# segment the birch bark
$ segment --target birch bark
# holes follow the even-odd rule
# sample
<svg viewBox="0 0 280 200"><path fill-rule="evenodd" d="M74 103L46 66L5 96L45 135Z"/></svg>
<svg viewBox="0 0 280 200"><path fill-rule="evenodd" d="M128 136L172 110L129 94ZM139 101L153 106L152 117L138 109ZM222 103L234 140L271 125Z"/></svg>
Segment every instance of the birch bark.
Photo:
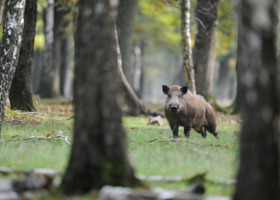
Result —
<svg viewBox="0 0 280 200"><path fill-rule="evenodd" d="M6 1L5 6L3 37L0 49L0 137L1 135L1 128L3 124L4 120L5 108L6 102L14 73L15 72L19 56L20 48L22 40L22 36L24 24L24 13L26 0L14 0L12 1Z"/></svg>
<svg viewBox="0 0 280 200"><path fill-rule="evenodd" d="M190 25L190 6L191 8L190 0L182 0L181 11L181 27L182 41L183 59L183 63L185 71L185 81L189 88L192 93L196 94L195 78L194 74L194 70L192 52L191 42Z"/></svg>

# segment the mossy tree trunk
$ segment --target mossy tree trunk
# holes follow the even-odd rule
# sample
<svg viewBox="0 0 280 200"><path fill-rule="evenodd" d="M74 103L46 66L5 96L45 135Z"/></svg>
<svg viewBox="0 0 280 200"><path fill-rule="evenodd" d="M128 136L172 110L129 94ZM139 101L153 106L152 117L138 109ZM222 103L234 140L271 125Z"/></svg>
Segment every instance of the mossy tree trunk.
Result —
<svg viewBox="0 0 280 200"><path fill-rule="evenodd" d="M249 200L280 199L279 174L279 158L278 139L280 134L279 123L280 114L279 105L279 86L278 81L279 77L277 60L276 39L276 31L277 19L275 11L276 4L276 0L258 1L242 0L239 4L238 17L239 15L239 33L237 58L238 62L239 90L238 102L243 121L240 137L240 164L237 176L237 181L236 190L233 200Z"/></svg>
<svg viewBox="0 0 280 200"><path fill-rule="evenodd" d="M37 4L36 0L26 0L26 5L24 17L24 27L23 34L22 43L20 51L18 63L12 83L11 88L9 94L11 109L26 111L34 111L36 110L33 103L31 88L32 80L32 67L33 59L35 30L36 22L37 8Z"/></svg>
<svg viewBox="0 0 280 200"><path fill-rule="evenodd" d="M79 0L79 13L77 21L75 67L74 94L75 115L74 124L74 141L71 152L70 160L62 182L62 188L65 193L70 194L79 194L88 192L93 189L100 189L103 185L126 186L134 186L141 183L135 177L133 169L130 164L127 155L126 136L123 128L121 119L122 115L118 101L120 97L120 80L118 75L117 66L116 37L115 39L114 20L117 13L117 1L103 0Z"/></svg>
<svg viewBox="0 0 280 200"><path fill-rule="evenodd" d="M18 60L22 38L23 27L24 25L24 20L25 0L16 0L12 1L5 1L5 13L3 34L2 41L0 48L0 90L0 135L1 133L1 128L3 124L4 120L5 109L6 101L8 97L8 93L11 85L13 76L15 72Z"/></svg>

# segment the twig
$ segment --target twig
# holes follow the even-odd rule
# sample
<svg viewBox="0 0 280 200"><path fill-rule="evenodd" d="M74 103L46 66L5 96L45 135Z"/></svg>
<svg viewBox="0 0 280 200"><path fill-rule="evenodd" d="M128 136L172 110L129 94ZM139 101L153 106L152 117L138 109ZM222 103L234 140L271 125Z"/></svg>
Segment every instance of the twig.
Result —
<svg viewBox="0 0 280 200"><path fill-rule="evenodd" d="M45 136L41 137L43 136L40 137L34 136L23 138L12 139L0 140L0 142L4 142L17 141L32 140L62 140L69 144L72 144L68 141L72 141L74 139L72 138L67 137L69 136L59 135L54 135L56 136L48 137L43 137Z"/></svg>
<svg viewBox="0 0 280 200"><path fill-rule="evenodd" d="M182 141L184 140L178 140L174 139L170 140L161 140L155 139L147 141L142 142L136 141L130 138L128 138L129 141L139 144L150 144L154 142L161 143L178 142L187 143L199 146L205 146L214 147L218 147L229 148L229 145L217 144L202 144L193 142L186 140Z"/></svg>
<svg viewBox="0 0 280 200"><path fill-rule="evenodd" d="M131 139L132 138L128 138L129 141L139 144L146 144L151 143L158 140L157 138L152 140L141 142L136 141Z"/></svg>

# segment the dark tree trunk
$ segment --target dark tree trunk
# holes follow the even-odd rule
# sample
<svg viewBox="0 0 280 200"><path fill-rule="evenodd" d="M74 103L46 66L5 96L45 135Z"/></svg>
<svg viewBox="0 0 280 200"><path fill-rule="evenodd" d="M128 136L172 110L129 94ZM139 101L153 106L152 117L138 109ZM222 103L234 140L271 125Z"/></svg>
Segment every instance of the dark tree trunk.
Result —
<svg viewBox="0 0 280 200"><path fill-rule="evenodd" d="M133 87L133 72L132 57L133 53L132 44L132 37L131 39L133 25L133 21L137 4L137 1L133 0L121 0L118 9L117 25L118 31L117 29L118 34L121 57L122 63L122 67L123 71L122 80L127 79L123 82L124 92L124 97L128 107L127 115L137 115L141 114L139 107L139 104L134 100L139 98L137 95L133 98L135 92Z"/></svg>
<svg viewBox="0 0 280 200"><path fill-rule="evenodd" d="M118 36L117 31L115 28L116 34L115 32L116 37L117 51L118 69L118 72L121 78L121 81L126 98L128 101L130 108L134 108L129 110L127 114L130 115L135 116L141 114L147 114L147 112L144 106L131 86L128 81L125 75L124 74L122 66L122 62L119 44L118 41Z"/></svg>
<svg viewBox="0 0 280 200"><path fill-rule="evenodd" d="M120 84L120 79L118 79L117 62L116 41L114 27L114 21L117 11L117 5L111 4L109 0L79 0L79 15L77 21L76 44L76 60L74 88L75 119L74 140L69 164L62 182L62 189L69 194L88 192L93 189L99 189L104 185L127 186L132 186L140 183L136 178L127 156L126 136L121 121L121 110L118 103Z"/></svg>
<svg viewBox="0 0 280 200"><path fill-rule="evenodd" d="M235 56L233 52L231 52L228 54L220 60L220 65L218 73L218 81L217 86L218 84L217 92L218 90L217 95L219 98L224 99L229 98L230 94L230 90L228 80L229 82L230 68L230 60Z"/></svg>
<svg viewBox="0 0 280 200"><path fill-rule="evenodd" d="M280 133L279 126L279 97L277 92L279 91L279 84L277 84L277 70L276 43L276 17L275 13L276 1L270 0L260 3L256 1L245 0L240 1L238 14L239 18L239 34L237 58L238 62L239 90L238 103L240 107L243 120L242 129L240 137L240 164L237 176L237 182L234 200L253 200L280 199L279 174L279 161L278 138Z"/></svg>
<svg viewBox="0 0 280 200"><path fill-rule="evenodd" d="M68 38L66 28L69 26L71 19L68 14L70 13L71 9L68 5L60 4L56 4L54 11L54 47L53 52L54 50L53 56L54 54L54 69L55 73L54 84L54 88L57 94L62 95L64 95L65 77L68 65L70 60L66 61L67 58L70 59L69 56L65 55L67 53L68 49L68 42L67 38Z"/></svg>
<svg viewBox="0 0 280 200"><path fill-rule="evenodd" d="M20 50L22 34L23 30L24 22L24 18L25 0L15 0L13 1L6 1L5 8L5 14L3 34L2 40L0 48L0 80L0 137L1 135L1 128L3 124L4 120L5 109L6 101L8 97L8 93L11 85L13 76L15 72L18 60Z"/></svg>
<svg viewBox="0 0 280 200"><path fill-rule="evenodd" d="M215 55L215 35L216 23L217 16L218 0L197 0L196 11L197 32L196 34L194 50L194 65L196 85L197 93L198 93L204 96L208 96L212 95L213 75Z"/></svg>
<svg viewBox="0 0 280 200"><path fill-rule="evenodd" d="M35 30L36 24L37 4L36 0L27 0L26 5L24 17L24 27L23 34L22 43L20 51L18 63L14 76L9 94L11 109L26 111L34 111L36 110L33 104L31 85L32 85L32 67L33 59Z"/></svg>
<svg viewBox="0 0 280 200"><path fill-rule="evenodd" d="M45 11L44 22L45 42L44 52L43 59L43 66L41 72L41 78L40 82L39 91L38 92L40 96L44 98L48 98L52 97L56 95L53 86L55 73L54 69L53 56L54 36L53 37L54 17L54 0L47 0L47 7Z"/></svg>
<svg viewBox="0 0 280 200"><path fill-rule="evenodd" d="M133 21L137 4L137 0L121 0L119 4L117 21L118 33L119 42L121 54L123 66L123 70L126 77L130 84L133 85L133 70L132 59L131 59L133 55L132 36Z"/></svg>

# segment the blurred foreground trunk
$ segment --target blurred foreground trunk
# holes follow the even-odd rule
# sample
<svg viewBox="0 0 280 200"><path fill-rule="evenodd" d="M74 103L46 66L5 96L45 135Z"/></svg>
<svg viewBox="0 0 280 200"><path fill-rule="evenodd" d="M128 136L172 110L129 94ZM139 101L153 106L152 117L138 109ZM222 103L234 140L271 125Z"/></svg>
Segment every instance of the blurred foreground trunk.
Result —
<svg viewBox="0 0 280 200"><path fill-rule="evenodd" d="M70 160L62 182L62 188L65 193L70 194L81 194L86 193L94 189L100 189L103 185L126 186L134 186L142 184L135 176L127 155L126 136L122 124L122 115L120 106L118 103L120 96L120 80L118 77L117 64L116 39L115 34L114 19L117 12L117 4L111 4L109 0L79 0L79 13L77 21L76 44L76 54L74 92L75 117L74 124L74 141L71 152Z"/></svg>
<svg viewBox="0 0 280 200"><path fill-rule="evenodd" d="M240 164L237 176L237 182L234 200L249 200L280 199L279 174L279 159L278 138L280 134L279 123L279 85L277 81L279 75L276 52L276 31L277 19L275 11L276 1L272 0L262 1L256 1L244 0L240 2L238 10L239 22L237 62L238 89L238 102L243 121L240 137Z"/></svg>
<svg viewBox="0 0 280 200"><path fill-rule="evenodd" d="M12 79L16 69L20 50L22 34L23 30L24 20L25 0L16 0L12 1L6 1L5 8L5 14L3 34L2 40L0 48L0 78L1 76L0 83L0 137L1 135L1 130L4 120L5 109L6 101L8 97L9 90L12 82Z"/></svg>
<svg viewBox="0 0 280 200"><path fill-rule="evenodd" d="M31 88L32 84L32 67L33 59L35 30L36 22L37 8L37 4L36 0L26 0L26 5L24 17L24 25L23 34L18 63L14 76L9 94L11 109L17 110L28 111L36 111L36 110L33 104L32 92Z"/></svg>

